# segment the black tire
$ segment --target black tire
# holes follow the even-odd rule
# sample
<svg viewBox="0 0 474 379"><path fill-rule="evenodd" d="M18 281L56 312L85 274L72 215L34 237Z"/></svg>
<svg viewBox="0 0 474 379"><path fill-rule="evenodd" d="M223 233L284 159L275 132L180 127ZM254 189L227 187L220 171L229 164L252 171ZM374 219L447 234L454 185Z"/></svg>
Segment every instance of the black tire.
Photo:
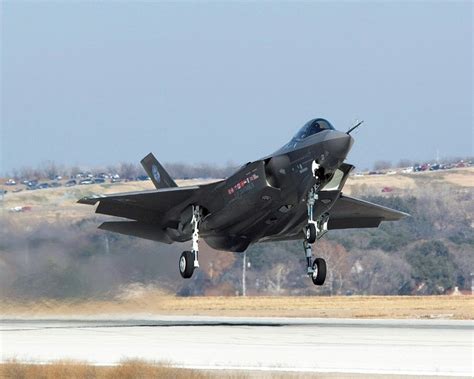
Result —
<svg viewBox="0 0 474 379"><path fill-rule="evenodd" d="M320 286L324 284L326 276L327 269L325 260L322 258L316 258L313 263L313 268L314 272L312 276L312 280L314 285L316 285Z"/></svg>
<svg viewBox="0 0 474 379"><path fill-rule="evenodd" d="M313 223L309 223L306 227L306 240L309 244L313 244L316 240L316 225Z"/></svg>
<svg viewBox="0 0 474 379"><path fill-rule="evenodd" d="M181 255L179 261L179 270L182 277L186 279L191 278L193 274L194 270L194 254L190 251L184 251Z"/></svg>

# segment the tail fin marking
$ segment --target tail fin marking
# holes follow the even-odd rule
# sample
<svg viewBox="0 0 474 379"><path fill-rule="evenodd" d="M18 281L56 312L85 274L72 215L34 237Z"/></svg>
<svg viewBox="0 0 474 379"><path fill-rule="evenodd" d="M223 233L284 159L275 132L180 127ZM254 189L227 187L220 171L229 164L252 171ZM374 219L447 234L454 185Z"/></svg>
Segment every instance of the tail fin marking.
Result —
<svg viewBox="0 0 474 379"><path fill-rule="evenodd" d="M157 189L175 187L177 187L177 185L161 164L157 160L152 153L150 153L141 160L141 164Z"/></svg>

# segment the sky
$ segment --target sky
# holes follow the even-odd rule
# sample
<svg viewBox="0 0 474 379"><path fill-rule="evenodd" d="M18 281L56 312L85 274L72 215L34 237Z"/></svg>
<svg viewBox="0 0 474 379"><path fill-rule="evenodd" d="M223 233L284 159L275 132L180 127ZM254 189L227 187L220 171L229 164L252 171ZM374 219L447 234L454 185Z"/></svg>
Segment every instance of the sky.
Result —
<svg viewBox="0 0 474 379"><path fill-rule="evenodd" d="M0 1L1 62L0 91L1 155L0 172L51 161L61 164L94 167L123 162L137 162L151 151L163 162L239 164L258 159L274 151L287 142L308 119L326 117L337 129L345 131L358 119L366 122L354 135L356 142L347 160L362 169L371 167L376 160L388 160L396 163L403 158L424 161L440 157L473 155L473 6L471 2L362 2L175 2Z"/></svg>

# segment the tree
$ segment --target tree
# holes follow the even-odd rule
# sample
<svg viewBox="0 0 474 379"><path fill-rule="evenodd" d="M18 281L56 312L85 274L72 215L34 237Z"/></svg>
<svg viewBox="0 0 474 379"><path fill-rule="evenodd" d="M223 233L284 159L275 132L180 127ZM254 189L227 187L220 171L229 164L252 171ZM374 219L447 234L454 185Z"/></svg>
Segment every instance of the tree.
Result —
<svg viewBox="0 0 474 379"><path fill-rule="evenodd" d="M409 159L401 159L398 164L397 167L402 168L409 167L413 166L413 161Z"/></svg>
<svg viewBox="0 0 474 379"><path fill-rule="evenodd" d="M330 267L325 285L328 288L331 295L339 295L343 294L343 289L346 288L350 278L350 264L348 252L341 244L324 240L320 240L318 243L318 249L323 252L323 256L327 263L328 267Z"/></svg>
<svg viewBox="0 0 474 379"><path fill-rule="evenodd" d="M42 175L43 177L51 179L51 180L55 178L59 173L59 169L55 162L53 161L47 161L41 164L42 168L41 166Z"/></svg>
<svg viewBox="0 0 474 379"><path fill-rule="evenodd" d="M354 261L351 271L354 288L357 294L372 295L400 295L409 293L413 285L410 273L411 269L409 265L400 258L385 253L377 250L357 250L351 254Z"/></svg>
<svg viewBox="0 0 474 379"><path fill-rule="evenodd" d="M138 176L140 171L136 164L130 163L121 163L119 172L121 177L126 179L130 179L135 178Z"/></svg>
<svg viewBox="0 0 474 379"><path fill-rule="evenodd" d="M381 170L388 169L392 167L392 163L389 161L383 160L379 160L374 163L374 170Z"/></svg>
<svg viewBox="0 0 474 379"><path fill-rule="evenodd" d="M427 294L442 294L448 289L452 288L456 283L456 268L453 258L445 245L441 242L436 240L422 243L407 254L407 262L411 265L413 272L413 277L418 283L423 292Z"/></svg>

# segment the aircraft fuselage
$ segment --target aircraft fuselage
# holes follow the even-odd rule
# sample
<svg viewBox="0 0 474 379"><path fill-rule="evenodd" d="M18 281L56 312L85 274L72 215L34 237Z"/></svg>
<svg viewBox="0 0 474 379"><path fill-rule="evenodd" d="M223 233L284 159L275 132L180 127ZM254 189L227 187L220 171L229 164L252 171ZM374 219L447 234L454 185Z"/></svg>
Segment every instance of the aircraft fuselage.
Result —
<svg viewBox="0 0 474 379"><path fill-rule="evenodd" d="M235 251L244 251L251 243L263 241L269 237L276 238L280 234L294 233L296 238L300 233L300 239L304 237L303 230L307 220L306 194L316 181L312 171L315 162L320 165L319 172L321 183L320 188L324 189L346 157L354 141L349 135L333 130L326 130L300 141L291 141L273 154L260 160L249 163L223 182L219 189L220 195L216 195L216 212L211 212L202 220L201 235L212 248ZM340 192L340 188L323 194L314 208L314 216L318 217L328 210ZM346 170L343 180L348 175L350 170Z"/></svg>

